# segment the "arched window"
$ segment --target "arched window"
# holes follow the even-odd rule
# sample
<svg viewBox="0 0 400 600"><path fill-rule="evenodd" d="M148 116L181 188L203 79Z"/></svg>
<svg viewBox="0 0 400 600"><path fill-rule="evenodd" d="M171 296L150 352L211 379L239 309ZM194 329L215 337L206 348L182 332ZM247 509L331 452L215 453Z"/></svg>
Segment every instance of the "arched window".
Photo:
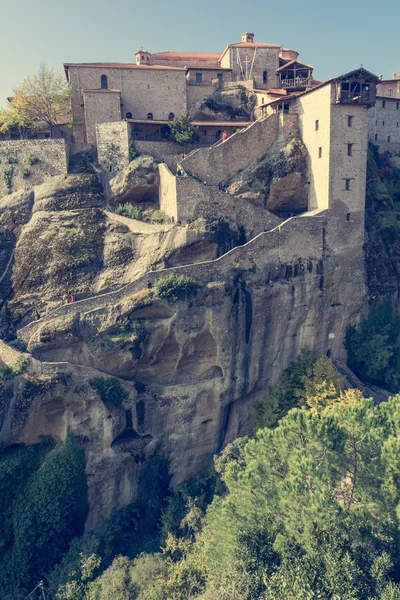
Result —
<svg viewBox="0 0 400 600"><path fill-rule="evenodd" d="M265 71L263 73L263 84L265 85L267 83L268 77L268 73L269 72Z"/></svg>
<svg viewBox="0 0 400 600"><path fill-rule="evenodd" d="M108 82L107 77L106 75L102 75L101 78L101 89L108 89Z"/></svg>
<svg viewBox="0 0 400 600"><path fill-rule="evenodd" d="M132 114L131 112L127 112L126 115L126 119L132 119Z"/></svg>
<svg viewBox="0 0 400 600"><path fill-rule="evenodd" d="M149 112L147 115L147 119L152 120L153 118L153 113Z"/></svg>
<svg viewBox="0 0 400 600"><path fill-rule="evenodd" d="M174 113L170 112L168 117L169 121L173 121L175 116Z"/></svg>

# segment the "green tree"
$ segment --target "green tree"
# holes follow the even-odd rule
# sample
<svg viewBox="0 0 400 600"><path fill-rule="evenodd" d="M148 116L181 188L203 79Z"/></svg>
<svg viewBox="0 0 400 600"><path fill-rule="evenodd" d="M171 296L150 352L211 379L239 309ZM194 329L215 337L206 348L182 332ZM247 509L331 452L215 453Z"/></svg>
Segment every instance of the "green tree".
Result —
<svg viewBox="0 0 400 600"><path fill-rule="evenodd" d="M170 129L170 135L171 139L181 145L191 144L198 140L198 135L196 130L192 125L189 115L183 114L178 117L169 125Z"/></svg>

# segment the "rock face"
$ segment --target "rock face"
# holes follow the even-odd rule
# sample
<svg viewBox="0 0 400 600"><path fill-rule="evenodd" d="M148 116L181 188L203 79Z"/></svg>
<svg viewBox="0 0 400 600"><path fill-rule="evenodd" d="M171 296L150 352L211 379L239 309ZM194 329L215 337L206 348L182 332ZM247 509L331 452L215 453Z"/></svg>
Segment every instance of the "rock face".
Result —
<svg viewBox="0 0 400 600"><path fill-rule="evenodd" d="M233 210L227 193L223 202L198 219L184 226L145 223L125 218L108 211L101 185L92 174L77 174L55 178L29 193L7 197L0 204L0 235L5 247L0 256L4 294L1 306L2 329L17 329L18 339L11 342L29 361L28 371L0 385L0 431L3 444L34 443L43 433L62 439L70 426L86 452L90 508L88 530L97 527L102 516L138 500L141 474L147 471L156 455L169 459L173 485L179 485L207 466L209 457L235 438L249 432L249 411L303 347L308 347L318 355L331 351L336 358L343 358L343 338L346 326L359 318L364 274L362 254L337 245L334 229L327 229L327 215L302 216L283 222L273 215L274 227L243 244L239 223L228 214ZM273 198L276 206L287 207L283 184L290 185L292 202L297 173L301 173L302 151L295 140L285 140L252 168L235 176L237 196L244 193L252 171L255 187L260 186L260 207ZM120 406L110 405L93 384L93 378L116 377L126 392ZM0 364L14 366L20 354L0 341ZM145 177L134 175L122 188L134 198L138 189L143 190ZM179 276L194 278L198 293L187 296L179 286ZM177 299L159 292L162 281L168 274L177 290ZM242 211L242 224L246 231L253 227L256 209L246 223L248 211ZM65 295L76 295L78 301L66 304ZM147 161L143 172L152 173L151 161ZM359 282L359 295L354 294L354 281ZM143 169L133 165L132 174ZM269 173L265 182L261 173Z"/></svg>
<svg viewBox="0 0 400 600"><path fill-rule="evenodd" d="M256 96L252 93L242 86L238 86L217 91L212 95L204 98L191 109L191 116L193 120L228 121L232 120L247 121L252 119L253 111L256 104Z"/></svg>
<svg viewBox="0 0 400 600"><path fill-rule="evenodd" d="M254 163L234 177L229 184L228 191L231 195L246 199L257 206L267 209L278 216L285 217L303 212L307 209L307 181L306 177L307 159L306 149L300 139L296 137L290 136L281 138L270 148L268 152L259 158Z"/></svg>
<svg viewBox="0 0 400 600"><path fill-rule="evenodd" d="M110 187L114 195L114 202L117 203L121 201L146 202L157 202L158 194L158 186L159 182L157 165L152 156L140 156L128 164L119 174L110 180Z"/></svg>

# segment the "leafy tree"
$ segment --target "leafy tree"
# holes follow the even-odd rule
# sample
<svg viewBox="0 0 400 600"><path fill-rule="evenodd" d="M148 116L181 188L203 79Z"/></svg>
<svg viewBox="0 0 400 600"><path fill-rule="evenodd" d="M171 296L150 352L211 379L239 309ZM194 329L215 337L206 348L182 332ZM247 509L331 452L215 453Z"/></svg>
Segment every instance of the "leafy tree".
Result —
<svg viewBox="0 0 400 600"><path fill-rule="evenodd" d="M192 126L191 121L189 115L183 114L178 117L169 125L170 129L170 138L177 143L182 145L191 144L198 140L198 135L196 129Z"/></svg>
<svg viewBox="0 0 400 600"><path fill-rule="evenodd" d="M371 309L367 318L363 319L359 327L350 326L346 333L345 343L348 354L348 364L362 379L387 387L392 391L398 391L400 386L400 318L394 314L392 306L389 300Z"/></svg>
<svg viewBox="0 0 400 600"><path fill-rule="evenodd" d="M69 106L70 88L62 75L57 73L52 69L48 69L42 64L36 75L28 77L17 87L13 91L13 95L10 105L10 110L14 118L17 125L27 127L31 125L38 127L45 125L49 128L51 137L53 134L54 126L64 121L69 112Z"/></svg>

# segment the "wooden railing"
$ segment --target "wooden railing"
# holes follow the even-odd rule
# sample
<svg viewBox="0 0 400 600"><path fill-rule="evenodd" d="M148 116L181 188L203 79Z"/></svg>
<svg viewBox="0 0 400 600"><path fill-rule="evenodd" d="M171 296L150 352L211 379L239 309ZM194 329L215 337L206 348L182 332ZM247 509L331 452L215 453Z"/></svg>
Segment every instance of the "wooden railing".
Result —
<svg viewBox="0 0 400 600"><path fill-rule="evenodd" d="M307 87L309 83L309 78L297 77L296 78L288 79L281 79L281 87L282 89L291 88L303 87Z"/></svg>

